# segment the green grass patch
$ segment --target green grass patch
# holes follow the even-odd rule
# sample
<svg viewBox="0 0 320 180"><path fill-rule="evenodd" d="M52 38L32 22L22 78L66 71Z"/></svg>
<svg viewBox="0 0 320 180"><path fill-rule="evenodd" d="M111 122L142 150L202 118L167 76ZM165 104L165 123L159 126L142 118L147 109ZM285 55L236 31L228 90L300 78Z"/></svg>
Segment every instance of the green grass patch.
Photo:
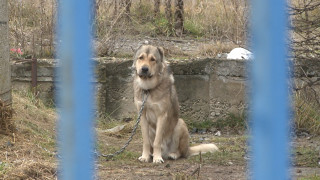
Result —
<svg viewBox="0 0 320 180"><path fill-rule="evenodd" d="M140 152L136 152L130 151L127 149L121 153L111 158L106 161L106 158L101 156L99 159L101 163L105 164L108 166L112 164L115 165L123 165L121 164L129 165L133 165L139 163L138 158L141 154ZM102 144L97 144L97 148L99 153L106 155L108 154L112 154L119 150L122 147L114 146L105 146Z"/></svg>
<svg viewBox="0 0 320 180"><path fill-rule="evenodd" d="M8 164L5 162L0 162L0 175L2 175L6 173L6 169L8 168Z"/></svg>
<svg viewBox="0 0 320 180"><path fill-rule="evenodd" d="M184 28L186 32L192 36L197 37L195 38L199 38L203 36L204 36L204 27L195 20L190 19L186 19L184 23Z"/></svg>
<svg viewBox="0 0 320 180"><path fill-rule="evenodd" d="M238 136L240 137L218 137L214 139L214 143L218 146L220 151L212 154L210 153L203 154L202 157L203 162L206 163L220 165L226 166L227 165L245 165L246 163L246 159L244 158L246 154L247 150L246 141L247 143L247 137L243 136ZM199 161L199 156L194 156L189 158L189 160L193 162L198 161Z"/></svg>
<svg viewBox="0 0 320 180"><path fill-rule="evenodd" d="M122 160L126 161L127 160L136 160L140 155L141 154L137 152L133 152L131 151L126 150L116 156L113 157L112 160ZM109 153L107 154L111 154L119 150L121 148L119 147L108 147L104 149L106 150L105 151Z"/></svg>
<svg viewBox="0 0 320 180"><path fill-rule="evenodd" d="M161 15L160 15L155 19L155 23L154 24L156 28L155 30L157 35L161 35L170 36L174 35L174 30L172 25L162 13Z"/></svg>
<svg viewBox="0 0 320 180"><path fill-rule="evenodd" d="M320 180L320 176L315 174L316 175L312 175L307 177L298 178L298 180Z"/></svg>
<svg viewBox="0 0 320 180"><path fill-rule="evenodd" d="M211 120L200 121L200 122L195 121L191 121L187 120L188 128L191 129L195 128L200 129L206 128L207 129L215 126L215 122L214 122Z"/></svg>
<svg viewBox="0 0 320 180"><path fill-rule="evenodd" d="M226 118L222 119L218 119L215 123L215 127L221 130L234 132L245 131L248 127L247 119L245 115L242 115L228 114Z"/></svg>
<svg viewBox="0 0 320 180"><path fill-rule="evenodd" d="M215 121L211 120L200 121L200 122L188 120L188 118L185 118L189 129L197 128L198 129L207 129L214 128L221 131L226 132L234 133L238 134L244 132L248 127L247 119L245 115L242 115L228 114L226 118L222 118Z"/></svg>
<svg viewBox="0 0 320 180"><path fill-rule="evenodd" d="M316 147L309 146L305 146L303 147L297 147L294 151L296 156L295 157L295 165L299 167L318 167L318 158L319 152L316 148Z"/></svg>

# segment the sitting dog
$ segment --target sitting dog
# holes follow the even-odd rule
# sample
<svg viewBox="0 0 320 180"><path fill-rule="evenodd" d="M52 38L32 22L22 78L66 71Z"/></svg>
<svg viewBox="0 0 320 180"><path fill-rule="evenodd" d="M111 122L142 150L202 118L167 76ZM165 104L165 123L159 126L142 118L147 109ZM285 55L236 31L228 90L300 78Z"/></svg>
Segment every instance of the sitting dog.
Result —
<svg viewBox="0 0 320 180"><path fill-rule="evenodd" d="M137 51L135 55L133 64L134 76L134 80L133 84L134 88L134 101L138 111L141 107L144 99L148 94L141 117L141 127L143 142L143 147L142 156L138 159L143 162L149 162L153 156L153 163L163 163L165 159L177 159L181 157L187 157L191 155L196 155L200 153L213 152L218 150L217 146L213 144L203 144L189 148L189 135L187 127L183 119L179 118L179 106L178 99L174 83L174 78L164 58L164 52L162 48L149 45L142 45Z"/></svg>

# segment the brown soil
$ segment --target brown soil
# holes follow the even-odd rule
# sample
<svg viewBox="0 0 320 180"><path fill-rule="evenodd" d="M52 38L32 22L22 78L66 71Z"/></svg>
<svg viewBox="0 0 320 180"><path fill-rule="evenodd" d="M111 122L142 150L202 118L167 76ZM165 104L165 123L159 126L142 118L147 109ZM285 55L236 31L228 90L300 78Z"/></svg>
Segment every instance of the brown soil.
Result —
<svg viewBox="0 0 320 180"><path fill-rule="evenodd" d="M205 179L214 179L223 180L227 179L234 180L246 179L246 166L244 165L244 161L240 163L231 164L232 159L229 161L225 162L225 165L217 164L208 157L210 155L202 155L202 164L200 161L200 156L196 156L191 158L185 159L185 158L177 160L165 160L164 164L142 163L137 160L141 152L141 144L142 142L140 134L139 134L128 147L126 152L124 153L127 159L120 159L116 158L113 160L106 161L104 158L100 158L97 166L99 179L198 179L196 178ZM99 134L99 138L101 143L105 143L109 142L108 145L115 146L121 145L126 142L126 138L120 138L107 136ZM203 136L209 137L213 135L206 135L194 134L191 139L198 139ZM111 145L110 142L118 142ZM198 172L199 166L201 166L199 174ZM127 151L131 152L129 156Z"/></svg>

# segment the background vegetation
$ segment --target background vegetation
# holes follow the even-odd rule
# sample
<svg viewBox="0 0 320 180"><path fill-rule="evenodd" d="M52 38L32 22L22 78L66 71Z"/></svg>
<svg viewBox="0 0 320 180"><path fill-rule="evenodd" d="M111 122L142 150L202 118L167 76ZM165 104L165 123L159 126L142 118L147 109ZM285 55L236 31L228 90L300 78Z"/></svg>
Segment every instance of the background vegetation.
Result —
<svg viewBox="0 0 320 180"><path fill-rule="evenodd" d="M244 47L246 40L248 17L248 5L246 0L219 0L213 1L187 0L183 0L183 10L181 17L183 21L182 26L177 26L177 13L178 9L177 0L162 0L158 5L156 1L140 0L96 0L93 12L97 15L94 20L95 34L95 43L97 46L97 54L100 56L108 56L112 55L113 47L114 42L124 37L137 36L164 37L187 37L199 39L209 39L221 42L230 42ZM39 58L44 57L53 57L54 53L54 48L57 43L54 36L55 32L57 5L56 0L9 0L10 18L10 42L12 48L21 48L25 57L34 56Z"/></svg>
<svg viewBox="0 0 320 180"><path fill-rule="evenodd" d="M97 48L97 53L101 56L112 55L113 43L123 37L134 36L167 37L189 37L199 39L208 39L216 41L220 43L232 43L236 45L246 47L249 21L249 6L247 0L151 0L96 0L93 9L95 16L94 23ZM24 56L51 57L54 55L54 48L57 43L54 36L55 32L57 5L56 0L9 0L10 18L10 42L12 48L22 49ZM320 0L292 0L288 10L290 17L291 39L294 56L298 58L318 58L320 53L319 46L320 30L319 26L320 12ZM178 25L180 21L184 22Z"/></svg>
<svg viewBox="0 0 320 180"><path fill-rule="evenodd" d="M127 46L127 39L138 37L151 37L161 39L192 39L198 41L209 40L214 43L200 45L200 55L207 56L214 56L222 52L228 52L234 47L247 47L249 16L249 6L247 0L155 0L96 0L92 10L95 15L92 27L95 27L95 37L93 43L97 56L114 56L115 42L121 42L119 46ZM9 19L11 58L50 58L54 56L55 47L58 43L55 39L55 33L57 6L57 0L9 0L10 14ZM290 21L290 46L292 50L292 57L299 59L319 59L320 51L320 0L292 0L288 10ZM294 87L295 101L296 128L319 133L320 105L320 96L315 89L319 87L320 80L312 80L306 77L306 81L299 87ZM185 55L178 51L174 51L178 56ZM129 53L121 57L132 57ZM312 126L311 130L305 127Z"/></svg>

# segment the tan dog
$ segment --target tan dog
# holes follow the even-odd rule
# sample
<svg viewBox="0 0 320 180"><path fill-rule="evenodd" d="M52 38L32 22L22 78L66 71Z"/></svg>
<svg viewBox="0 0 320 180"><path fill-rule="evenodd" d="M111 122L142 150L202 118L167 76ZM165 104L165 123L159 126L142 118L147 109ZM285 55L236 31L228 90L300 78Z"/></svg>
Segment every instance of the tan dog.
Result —
<svg viewBox="0 0 320 180"><path fill-rule="evenodd" d="M138 159L143 162L149 162L153 155L153 163L163 163L165 158L176 159L180 157L187 157L191 155L195 155L200 153L213 152L218 150L217 146L213 144L204 144L192 147L189 147L189 135L187 127L185 123L182 119L179 119L179 107L177 95L174 83L174 79L164 58L164 53L162 48L146 45L142 45L137 51L135 55L133 64L134 74L134 101L137 108L139 110L142 104L143 98L148 92L149 95L144 107L141 118L141 128L143 140L143 149L142 156Z"/></svg>

